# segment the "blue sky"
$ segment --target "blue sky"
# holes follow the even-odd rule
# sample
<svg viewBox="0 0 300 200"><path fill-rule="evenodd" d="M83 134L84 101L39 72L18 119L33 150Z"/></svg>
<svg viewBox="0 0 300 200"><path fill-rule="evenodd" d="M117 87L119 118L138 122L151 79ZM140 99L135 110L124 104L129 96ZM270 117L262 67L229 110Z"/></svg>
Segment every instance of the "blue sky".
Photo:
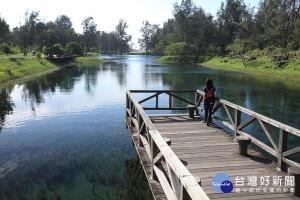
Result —
<svg viewBox="0 0 300 200"><path fill-rule="evenodd" d="M81 22L88 16L94 17L94 21L98 24L98 29L102 31L107 31L109 32L114 30L116 25L121 18L127 21L129 27L127 32L133 36L134 47L138 47L137 40L140 36L139 30L143 20L147 20L151 23L160 24L161 28L164 21L172 17L173 3L182 1L170 0L93 0L85 1L63 0L42 1L38 0L12 0L6 1L2 0L0 8L0 15L10 24L11 28L18 26L20 22L23 23L23 17L26 10L40 11L40 17L45 21L54 21L57 16L64 14L70 17L73 23L73 26L77 32L82 32ZM207 13L210 13L215 16L217 11L220 7L222 0L194 0L194 2L197 6L201 6ZM252 7L258 6L260 0L244 0L244 2Z"/></svg>

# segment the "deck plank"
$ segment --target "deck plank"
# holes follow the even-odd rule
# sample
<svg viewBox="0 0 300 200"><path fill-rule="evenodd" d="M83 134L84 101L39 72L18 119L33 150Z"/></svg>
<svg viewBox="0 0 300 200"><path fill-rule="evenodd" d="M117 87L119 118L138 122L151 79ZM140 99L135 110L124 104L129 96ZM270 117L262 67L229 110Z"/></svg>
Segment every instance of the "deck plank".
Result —
<svg viewBox="0 0 300 200"><path fill-rule="evenodd" d="M233 183L235 178L242 175L245 179L249 176L271 176L287 176L287 174L276 170L277 165L268 159L261 153L249 146L248 156L242 156L238 154L239 145L233 141L233 136L215 125L211 127L206 126L202 118L198 116L193 119L190 118L186 115L179 114L177 115L173 114L171 115L149 115L150 118L155 127L163 137L168 137L172 140L171 148L182 162L193 175L201 178L201 186L211 199L298 199L289 192L284 193L242 192L236 192L234 189L231 193L225 194L215 192L211 185L212 177L216 174L221 173L225 173L231 178Z"/></svg>

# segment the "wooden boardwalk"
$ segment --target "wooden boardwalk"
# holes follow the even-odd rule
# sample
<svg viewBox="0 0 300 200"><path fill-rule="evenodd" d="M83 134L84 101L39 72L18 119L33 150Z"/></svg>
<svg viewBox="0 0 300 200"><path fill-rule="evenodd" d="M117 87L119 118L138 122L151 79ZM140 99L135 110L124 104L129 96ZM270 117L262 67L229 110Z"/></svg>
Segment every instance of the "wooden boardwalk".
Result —
<svg viewBox="0 0 300 200"><path fill-rule="evenodd" d="M210 199L300 199L295 197L290 192L290 187L273 187L276 188L288 188L287 192L276 192L272 193L263 191L264 186L257 187L251 186L247 186L247 176L256 176L258 179L258 185L260 185L259 180L260 176L270 176L270 181L273 176L287 176L287 174L276 170L277 165L265 158L262 154L250 147L248 150L248 156L243 156L239 155L239 148L238 143L233 140L233 136L217 126L207 127L200 116L191 119L186 115L176 115L149 115L150 118L156 128L163 137L167 137L171 139L171 148L178 157L191 173L195 176L201 177L201 186ZM244 178L245 187L239 187L242 191L236 192L236 186L230 194L222 193L218 193L212 188L211 183L213 176L219 173L224 173L231 177L233 184L237 176ZM251 189L261 188L261 192L244 192L243 189ZM273 188L268 185L268 189Z"/></svg>
<svg viewBox="0 0 300 200"><path fill-rule="evenodd" d="M199 113L204 110L200 105L203 99L203 92L196 90L185 91L165 90L135 90L126 92L126 126L129 130L135 147L155 200L166 200L235 199L300 199L293 194L293 189L300 196L300 167L300 163L292 159L291 155L300 154L300 146L294 146L288 145L288 135L300 137L300 130L294 128L252 111L222 99L217 98L218 103L214 106L213 114L214 122L218 122L232 130L233 135L214 124L208 127ZM215 175L222 173L228 175L233 185L233 190L229 193L218 193L212 186L212 180ZM247 147L248 153L244 156L237 141L242 139L252 143L274 156L277 162L273 162L251 146ZM269 140L271 146L250 134L243 129L255 121L259 124L262 132ZM184 110L190 114L161 114L153 115L146 114L146 110ZM160 107L158 99L160 94L168 94L168 107ZM147 98L137 101L132 93L155 93ZM155 107L145 107L141 104L155 97ZM216 115L216 111L223 108L228 118L224 119ZM289 172L295 180L296 187L287 181L290 176L285 171L289 165ZM185 103L185 107L174 107L174 98ZM275 127L279 133L274 134L274 129L270 130L269 126ZM241 114L249 116L242 121ZM194 101L186 98L188 96L192 97L194 93Z"/></svg>

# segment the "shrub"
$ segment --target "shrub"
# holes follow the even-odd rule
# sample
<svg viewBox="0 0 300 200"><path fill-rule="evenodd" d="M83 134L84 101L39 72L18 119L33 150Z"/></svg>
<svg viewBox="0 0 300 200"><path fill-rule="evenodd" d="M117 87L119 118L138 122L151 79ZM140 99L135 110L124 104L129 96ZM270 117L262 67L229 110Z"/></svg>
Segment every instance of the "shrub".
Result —
<svg viewBox="0 0 300 200"><path fill-rule="evenodd" d="M287 53L286 49L282 48L276 48L274 52L275 55L280 56L285 56Z"/></svg>
<svg viewBox="0 0 300 200"><path fill-rule="evenodd" d="M84 54L84 50L82 45L80 43L76 42L71 42L66 45L66 50L67 54L68 54L72 56L77 55L82 56Z"/></svg>
<svg viewBox="0 0 300 200"><path fill-rule="evenodd" d="M4 42L1 46L0 44L0 51L1 51L7 55L10 51L10 50L9 46L5 43Z"/></svg>
<svg viewBox="0 0 300 200"><path fill-rule="evenodd" d="M36 56L38 59L39 61L41 57L41 53L37 53Z"/></svg>
<svg viewBox="0 0 300 200"><path fill-rule="evenodd" d="M178 43L174 43L166 47L165 51L165 55L172 56L179 56L180 63L181 62L187 62L188 58L189 57L187 56L192 54L192 47L184 42L180 42Z"/></svg>
<svg viewBox="0 0 300 200"><path fill-rule="evenodd" d="M271 56L274 52L276 48L276 47L272 45L267 47L263 50L263 54L267 56Z"/></svg>
<svg viewBox="0 0 300 200"><path fill-rule="evenodd" d="M53 57L55 54L57 57L61 57L64 56L66 51L65 50L62 46L62 45L58 43L59 44L56 44L50 47L44 47L43 50L44 54L48 56L49 57Z"/></svg>
<svg viewBox="0 0 300 200"><path fill-rule="evenodd" d="M97 51L98 50L94 47L93 46L90 50L91 52L96 53Z"/></svg>

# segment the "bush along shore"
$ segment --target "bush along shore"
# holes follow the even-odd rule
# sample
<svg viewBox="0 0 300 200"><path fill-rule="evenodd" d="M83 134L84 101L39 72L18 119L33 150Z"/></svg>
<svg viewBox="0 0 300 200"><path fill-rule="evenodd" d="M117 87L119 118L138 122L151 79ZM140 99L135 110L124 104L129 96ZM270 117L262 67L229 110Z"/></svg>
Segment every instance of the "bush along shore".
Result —
<svg viewBox="0 0 300 200"><path fill-rule="evenodd" d="M73 60L66 61L62 62L54 62L49 60L45 58L31 57L23 57L19 58L0 58L0 83L5 83L12 80L23 79L29 78L56 71L65 67L76 65L81 66L91 66L98 65L105 60L99 58L93 57L78 57Z"/></svg>

